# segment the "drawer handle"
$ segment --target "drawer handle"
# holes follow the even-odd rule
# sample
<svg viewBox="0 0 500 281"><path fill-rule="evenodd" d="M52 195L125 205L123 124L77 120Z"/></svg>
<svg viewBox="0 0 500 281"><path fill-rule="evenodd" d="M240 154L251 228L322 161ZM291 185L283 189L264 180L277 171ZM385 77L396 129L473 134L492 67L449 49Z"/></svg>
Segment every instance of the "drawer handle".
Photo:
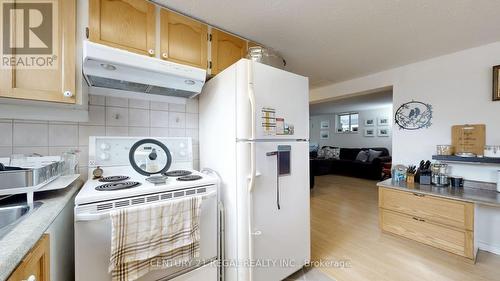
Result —
<svg viewBox="0 0 500 281"><path fill-rule="evenodd" d="M422 222L425 222L425 220L417 217L412 217L414 220Z"/></svg>
<svg viewBox="0 0 500 281"><path fill-rule="evenodd" d="M422 194L414 193L412 194L418 197L423 197L426 195Z"/></svg>

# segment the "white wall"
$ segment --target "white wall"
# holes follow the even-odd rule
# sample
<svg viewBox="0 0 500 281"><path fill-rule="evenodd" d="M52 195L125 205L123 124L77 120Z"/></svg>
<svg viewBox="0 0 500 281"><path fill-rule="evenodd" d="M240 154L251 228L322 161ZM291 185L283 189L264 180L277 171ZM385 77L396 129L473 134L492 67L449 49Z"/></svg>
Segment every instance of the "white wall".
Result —
<svg viewBox="0 0 500 281"><path fill-rule="evenodd" d="M486 144L500 144L500 102L492 102L492 66L500 64L500 42L458 52L351 80L311 90L310 99L312 103L338 97L385 87L393 86L393 95L394 111L403 103L413 100L421 101L432 105L434 113L431 128L412 131L393 129L393 163L416 164L422 159L430 159L435 152L436 144L451 144L451 126L458 124L486 124L487 131L486 136ZM500 221L500 208L494 208L479 206L476 213L479 221L476 231L477 238L483 249L493 251L500 254L500 229L492 223ZM452 173L463 175L466 179L495 182L497 166L475 165L452 165Z"/></svg>
<svg viewBox="0 0 500 281"><path fill-rule="evenodd" d="M377 123L377 118L382 117L392 119L392 107L383 107L385 108L357 111L359 114L359 132L355 133L336 133L335 125L336 115L339 113L334 113L326 115L314 115L310 117L310 139L311 143L317 143L321 146L327 145L350 148L386 147L390 152L392 148L392 136L386 137L364 137L364 128L372 128L376 130L378 128L376 125L372 127L365 127L364 123L366 119L374 119ZM320 139L320 127L320 123L324 120L330 120L330 139L326 140Z"/></svg>

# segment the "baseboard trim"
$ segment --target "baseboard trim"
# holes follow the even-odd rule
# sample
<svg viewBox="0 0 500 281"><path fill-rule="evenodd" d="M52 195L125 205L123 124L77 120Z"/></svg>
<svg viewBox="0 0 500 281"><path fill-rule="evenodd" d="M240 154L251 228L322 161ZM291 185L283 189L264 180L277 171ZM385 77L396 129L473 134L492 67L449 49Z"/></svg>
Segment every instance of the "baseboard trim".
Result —
<svg viewBox="0 0 500 281"><path fill-rule="evenodd" d="M478 246L480 250L486 251L497 255L500 255L500 245L492 245L484 242L478 241L477 242L477 246Z"/></svg>

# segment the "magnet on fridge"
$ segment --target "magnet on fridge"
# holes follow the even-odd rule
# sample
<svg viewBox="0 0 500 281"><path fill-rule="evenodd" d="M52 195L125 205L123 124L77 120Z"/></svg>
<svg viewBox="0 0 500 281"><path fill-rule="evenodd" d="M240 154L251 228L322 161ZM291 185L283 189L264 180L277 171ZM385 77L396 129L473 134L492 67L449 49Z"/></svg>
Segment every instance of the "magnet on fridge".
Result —
<svg viewBox="0 0 500 281"><path fill-rule="evenodd" d="M276 118L276 134L279 135L284 135L285 133L285 129L284 118Z"/></svg>

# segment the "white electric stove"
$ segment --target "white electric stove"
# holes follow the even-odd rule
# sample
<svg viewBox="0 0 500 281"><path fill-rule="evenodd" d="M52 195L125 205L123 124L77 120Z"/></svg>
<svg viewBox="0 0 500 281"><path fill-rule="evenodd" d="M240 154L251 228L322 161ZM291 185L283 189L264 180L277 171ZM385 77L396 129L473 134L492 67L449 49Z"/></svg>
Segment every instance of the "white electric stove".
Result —
<svg viewBox="0 0 500 281"><path fill-rule="evenodd" d="M167 280L199 280L193 277L200 276L202 280L218 280L218 270L215 265L219 255L219 225L218 186L219 180L216 174L209 171L200 172L193 169L192 148L191 138L151 138L129 137L89 137L89 178L75 198L75 281L98 280L103 281L112 280L107 270L109 264L111 236L111 222L109 214L113 210L194 196L199 196L203 199L200 216L200 257L189 264L181 266L160 268L142 277L138 281ZM171 162L167 170L154 174L150 174L132 167L130 150L135 144L145 139L152 139L164 145L170 153ZM161 155L146 144L140 147L155 156L144 159L163 160ZM93 173L99 168L96 174L102 176L95 179ZM146 170L147 162L139 166ZM143 150L138 155L143 157Z"/></svg>

